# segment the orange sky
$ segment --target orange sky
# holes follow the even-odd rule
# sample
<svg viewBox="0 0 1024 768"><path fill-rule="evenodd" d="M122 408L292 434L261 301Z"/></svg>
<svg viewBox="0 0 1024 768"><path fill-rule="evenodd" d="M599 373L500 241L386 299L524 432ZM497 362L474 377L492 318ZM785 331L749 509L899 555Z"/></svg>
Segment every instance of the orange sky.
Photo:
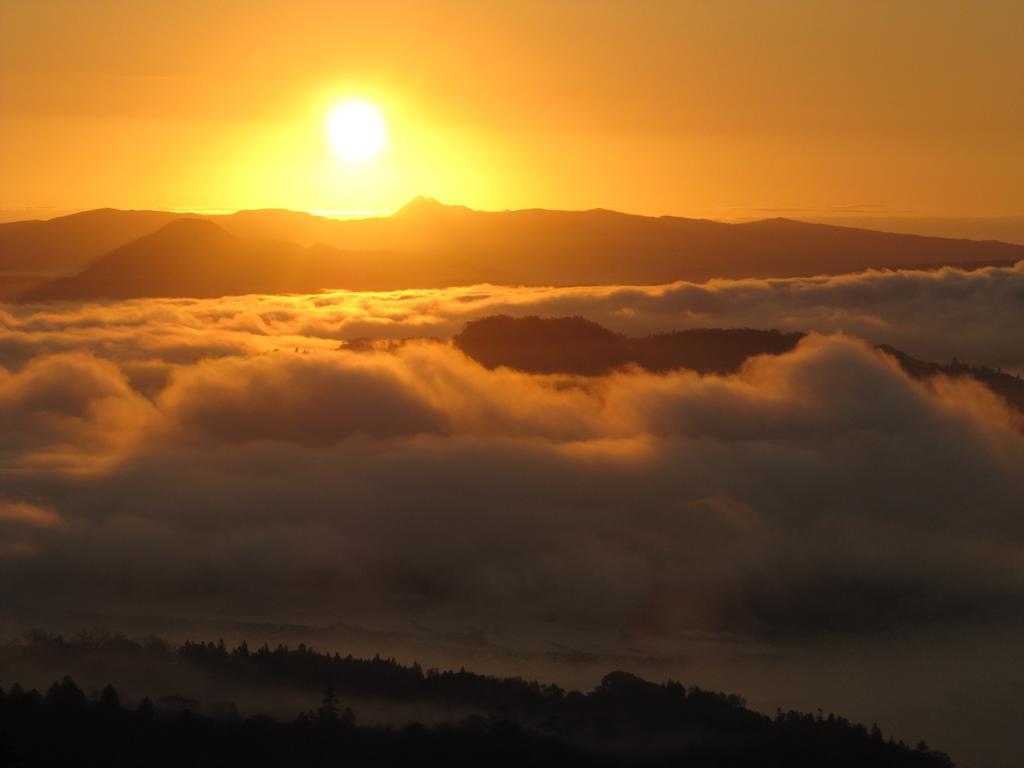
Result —
<svg viewBox="0 0 1024 768"><path fill-rule="evenodd" d="M0 10L0 209L36 207L286 208L387 211L419 193L488 210L515 207L583 208L600 206L635 212L732 217L778 209L816 210L860 206L874 214L1002 215L1024 212L1023 2L1001 2L543 2L411 3L2 0ZM390 141L383 155L363 166L350 166L331 153L322 124L331 104L353 96L377 103L389 123Z"/></svg>

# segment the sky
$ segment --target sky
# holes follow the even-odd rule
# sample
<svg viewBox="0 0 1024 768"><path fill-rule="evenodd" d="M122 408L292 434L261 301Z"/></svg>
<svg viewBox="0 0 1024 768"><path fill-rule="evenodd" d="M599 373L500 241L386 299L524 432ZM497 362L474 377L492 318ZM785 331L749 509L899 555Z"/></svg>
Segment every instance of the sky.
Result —
<svg viewBox="0 0 1024 768"><path fill-rule="evenodd" d="M70 210L98 207L236 210L265 207L341 211L392 211L417 194L483 209L604 207L646 214L704 215L719 218L787 214L899 216L1004 216L1024 213L1024 99L1020 99L1024 5L1012 0L972 2L642 2L396 3L77 0L0 0L0 209ZM384 152L358 166L333 154L323 126L331 107L352 98L378 106L389 127Z"/></svg>

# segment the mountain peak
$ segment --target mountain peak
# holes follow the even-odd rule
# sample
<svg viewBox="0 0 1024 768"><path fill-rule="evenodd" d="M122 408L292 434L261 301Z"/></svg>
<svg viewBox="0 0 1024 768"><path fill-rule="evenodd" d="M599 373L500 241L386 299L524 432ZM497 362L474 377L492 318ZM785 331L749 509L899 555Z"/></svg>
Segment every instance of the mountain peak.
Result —
<svg viewBox="0 0 1024 768"><path fill-rule="evenodd" d="M232 235L218 224L208 220L197 218L185 217L170 221L155 231L135 242L175 242L184 241L188 242L197 241L220 241L233 239Z"/></svg>
<svg viewBox="0 0 1024 768"><path fill-rule="evenodd" d="M416 217L430 217L449 214L458 212L463 213L472 210L465 206L445 204L431 197L425 196L416 196L392 215L405 218Z"/></svg>

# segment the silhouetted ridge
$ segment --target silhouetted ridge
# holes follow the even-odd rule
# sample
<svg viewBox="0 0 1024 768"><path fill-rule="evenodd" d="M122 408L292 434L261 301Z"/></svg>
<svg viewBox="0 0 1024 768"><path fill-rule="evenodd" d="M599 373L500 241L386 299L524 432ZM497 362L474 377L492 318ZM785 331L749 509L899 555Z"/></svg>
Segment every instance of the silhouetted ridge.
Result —
<svg viewBox="0 0 1024 768"><path fill-rule="evenodd" d="M53 281L21 295L23 301L99 299L118 299L142 297L215 297L234 294L308 292L339 285L351 278L351 271L339 252L323 246L305 248L289 243L257 238L238 238L211 221L195 218L183 218L172 221L153 233L118 248L93 263L78 275Z"/></svg>
<svg viewBox="0 0 1024 768"><path fill-rule="evenodd" d="M0 695L0 754L14 765L376 765L434 764L441 758L449 765L564 765L603 766L636 765L836 767L951 768L949 757L920 743L915 749L840 717L779 711L773 718L748 709L742 698L675 683L652 683L625 672L610 672L593 691L583 693L514 678L499 679L466 672L438 672L378 658L368 660L318 653L304 646L249 649L245 643L231 650L221 643L188 643L176 650L158 641L139 643L120 637L65 639L35 634L25 644L0 648L6 655L47 656L52 662L73 665L85 655L94 665L90 669L116 670L126 657L155 666L204 673L203 690L228 687L242 695L302 693L321 702L316 709L278 720L259 715L243 720L234 702L205 703L179 692L169 696L157 690L129 700L118 692L116 679L97 683L89 696L69 675L49 687L45 695L13 685ZM414 722L381 727L359 725L362 705L378 709L385 702L415 702L448 714L443 723L429 728Z"/></svg>
<svg viewBox="0 0 1024 768"><path fill-rule="evenodd" d="M426 196L416 196L393 214L394 217L404 218L421 217L434 217L460 213L473 213L472 209L464 206L443 204L434 198Z"/></svg>
<svg viewBox="0 0 1024 768"><path fill-rule="evenodd" d="M685 367L706 374L735 372L749 357L760 354L780 354L790 350L802 339L802 334L748 329L693 329L633 338L620 335L582 317L542 318L534 316L519 318L500 315L469 322L453 341L463 352L489 368L505 366L533 373L558 373L582 375L602 375L632 363L656 373Z"/></svg>
<svg viewBox="0 0 1024 768"><path fill-rule="evenodd" d="M929 378L939 374L953 377L964 376L977 380L1017 409L1024 412L1024 379L989 366L965 364L955 358L947 364L922 361L887 345L879 345L879 349L897 360L901 367L912 377L922 379Z"/></svg>
<svg viewBox="0 0 1024 768"><path fill-rule="evenodd" d="M467 323L463 331L454 338L454 343L468 355L489 368L506 366L533 373L577 373L583 375L596 375L606 373L629 362L627 339L597 324L581 317L572 317L544 319L534 316L518 318L501 315L485 318Z"/></svg>
<svg viewBox="0 0 1024 768"><path fill-rule="evenodd" d="M748 358L758 355L778 355L792 350L804 335L800 333L783 333L777 330L733 329L708 328L704 329L692 329L656 334L627 341L631 356L642 367L655 372L662 372L678 368L688 368L704 374L725 374L737 371Z"/></svg>
<svg viewBox="0 0 1024 768"><path fill-rule="evenodd" d="M268 271L256 279L245 269L213 286L201 274L193 281L178 280L178 295L201 296L263 292L316 291L331 288L395 290L484 283L536 285L653 284L683 280L698 281L714 278L780 277L853 272L871 268L1008 265L1024 258L1024 246L890 233L781 219L735 224L671 216L647 217L600 209L573 212L533 209L485 212L417 197L390 217L338 220L289 211L244 211L227 215L187 215L218 224L232 235L252 244L255 238L278 243L273 252L248 261L281 263L315 261L316 267L301 266L302 280ZM101 210L49 221L0 224L0 270L46 273L86 270L82 281L67 280L50 291L40 290L34 297L96 298L95 287L87 278L88 268L116 250L185 215L165 212ZM116 297L161 295L155 271L152 285L120 285ZM297 255L296 247L330 246L330 260Z"/></svg>
<svg viewBox="0 0 1024 768"><path fill-rule="evenodd" d="M156 247L171 246L210 248L227 246L238 239L217 223L206 219L187 217L174 220L163 226L160 230L138 240L133 245L137 246L144 245ZM187 257L186 253L181 257Z"/></svg>
<svg viewBox="0 0 1024 768"><path fill-rule="evenodd" d="M704 374L726 374L736 372L748 358L758 355L778 355L792 350L803 337L802 333L771 330L703 328L678 331L635 338L623 336L581 317L547 318L498 315L469 322L452 342L467 355L488 368L507 367L538 374L602 375L632 364L653 372L688 369ZM943 364L922 361L891 347L883 345L877 348L893 357L910 377L925 379L936 375L965 376L979 381L1020 411L1024 412L1024 379L986 366L968 365L956 360Z"/></svg>
<svg viewBox="0 0 1024 768"><path fill-rule="evenodd" d="M159 211L125 211L103 208L42 221L13 222L0 224L0 272L48 273L74 272L114 249L153 232L172 220L180 218L181 214Z"/></svg>

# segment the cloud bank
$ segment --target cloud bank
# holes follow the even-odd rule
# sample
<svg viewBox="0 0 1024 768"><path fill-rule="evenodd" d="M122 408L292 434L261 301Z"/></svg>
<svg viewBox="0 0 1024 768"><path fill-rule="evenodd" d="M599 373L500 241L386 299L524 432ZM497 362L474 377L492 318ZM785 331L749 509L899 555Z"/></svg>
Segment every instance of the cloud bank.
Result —
<svg viewBox="0 0 1024 768"><path fill-rule="evenodd" d="M946 355L1019 366L1024 313L1008 312L1023 297L1024 269L992 269L975 272L873 273L842 278L588 289L474 288L394 293L126 302L108 305L0 308L0 530L0 600L15 611L37 605L99 612L373 621L391 616L425 616L495 635L518 626L594 628L629 638L667 637L694 630L802 638L934 626L1014 622L1024 607L1023 430L1018 416L978 383L941 378L917 383L863 340L834 332L839 327L922 354ZM412 342L393 351L351 352L337 349L340 338L448 336L466 320L495 312L548 315L578 313L632 332L701 325L738 325L818 330L787 355L752 359L738 374L724 377L627 371L587 380L486 370L444 342Z"/></svg>
<svg viewBox="0 0 1024 768"><path fill-rule="evenodd" d="M207 300L142 300L80 306L45 305L0 306L0 364L16 368L37 354L86 349L117 360L156 359L172 363L191 363L204 358L296 347L331 348L338 340L358 338L451 337L466 321L493 314L559 316L579 314L630 336L693 327L747 327L853 335L877 344L889 344L922 359L945 362L953 357L1024 372L1024 263L1012 268L987 268L968 272L951 268L934 271L872 271L842 276L764 280L715 280L700 284L683 282L657 286L620 286L545 288L486 286L374 293L330 292L308 296L249 296Z"/></svg>

